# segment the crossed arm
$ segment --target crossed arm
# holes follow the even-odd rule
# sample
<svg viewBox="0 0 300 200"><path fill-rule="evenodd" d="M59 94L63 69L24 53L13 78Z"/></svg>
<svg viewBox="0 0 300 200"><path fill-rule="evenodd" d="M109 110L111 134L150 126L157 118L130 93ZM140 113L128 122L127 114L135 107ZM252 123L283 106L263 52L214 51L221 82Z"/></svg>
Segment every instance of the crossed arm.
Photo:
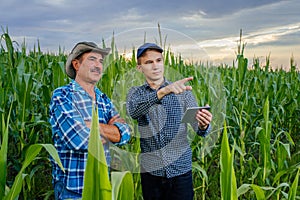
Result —
<svg viewBox="0 0 300 200"><path fill-rule="evenodd" d="M106 141L104 140L107 139L111 142L119 142L121 138L121 135L118 128L114 125L115 122L124 123L125 123L125 120L122 118L120 118L119 114L111 118L107 124L101 123L99 123L99 128L101 136L102 136L106 139L102 140L105 144ZM85 121L86 126L89 128L91 128L91 121Z"/></svg>

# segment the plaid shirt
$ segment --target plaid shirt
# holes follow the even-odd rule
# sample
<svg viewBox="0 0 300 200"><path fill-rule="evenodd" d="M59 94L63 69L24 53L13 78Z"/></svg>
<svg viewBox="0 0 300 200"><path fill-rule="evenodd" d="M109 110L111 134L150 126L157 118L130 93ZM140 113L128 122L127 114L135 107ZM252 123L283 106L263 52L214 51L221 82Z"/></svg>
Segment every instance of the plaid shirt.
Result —
<svg viewBox="0 0 300 200"><path fill-rule="evenodd" d="M164 97L160 101L157 97L157 91L151 88L148 83L141 86L131 88L127 98L127 111L133 119L137 119L139 132L140 132L141 160L141 172L146 171L156 176L171 178L185 173L191 170L192 156L190 145L187 138L187 124L181 123L181 120L185 110L189 107L194 107L198 105L195 98L191 91L187 91L176 95L172 93ZM210 132L211 126L208 127L207 130L203 131L198 128L197 121L191 125L197 134L204 137ZM172 82L165 81L161 87L165 87Z"/></svg>
<svg viewBox="0 0 300 200"><path fill-rule="evenodd" d="M65 184L67 189L82 194L84 173L88 154L88 145L90 130L86 125L84 121L92 121L92 110L93 100L89 95L74 79L70 84L56 89L53 94L50 105L50 123L52 127L52 139L60 157L62 163L65 169L65 174L60 168L55 161L51 158L53 168L52 172L53 182L57 181L61 181ZM114 106L108 97L98 89L95 86L96 102L98 109L99 118L98 116L99 123L107 124L110 119L117 114L118 114ZM116 122L114 125L117 126L120 132L121 136L120 142L114 143L118 145L122 145L129 141L130 138L129 125ZM108 142L104 144L104 148L108 165L110 164L109 146Z"/></svg>

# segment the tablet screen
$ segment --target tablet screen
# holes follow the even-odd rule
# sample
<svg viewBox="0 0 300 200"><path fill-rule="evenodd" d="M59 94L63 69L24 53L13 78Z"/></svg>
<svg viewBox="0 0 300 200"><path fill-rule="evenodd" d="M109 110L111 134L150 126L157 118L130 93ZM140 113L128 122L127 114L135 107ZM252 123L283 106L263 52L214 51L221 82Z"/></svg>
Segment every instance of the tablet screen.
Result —
<svg viewBox="0 0 300 200"><path fill-rule="evenodd" d="M193 107L187 108L181 121L183 123L189 123L196 122L196 120L195 116L198 110L201 109L208 109L209 111L210 107L206 106L202 107Z"/></svg>

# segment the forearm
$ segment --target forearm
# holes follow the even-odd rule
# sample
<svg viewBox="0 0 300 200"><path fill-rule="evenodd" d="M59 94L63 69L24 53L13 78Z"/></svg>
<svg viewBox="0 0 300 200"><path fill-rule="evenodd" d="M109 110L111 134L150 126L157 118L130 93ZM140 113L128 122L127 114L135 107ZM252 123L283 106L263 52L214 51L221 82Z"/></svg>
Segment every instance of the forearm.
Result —
<svg viewBox="0 0 300 200"><path fill-rule="evenodd" d="M121 135L118 128L114 125L103 124L101 123L100 122L99 127L101 136L102 136L107 139L111 142L115 143L120 141L121 137Z"/></svg>
<svg viewBox="0 0 300 200"><path fill-rule="evenodd" d="M111 142L119 142L121 138L120 132L118 128L114 125L107 124L101 123L99 123L99 127L100 135L107 139ZM87 127L91 128L91 122L87 121L85 121Z"/></svg>
<svg viewBox="0 0 300 200"><path fill-rule="evenodd" d="M186 87L185 83L193 79L193 77L187 77L189 78L185 78L170 84L164 87L160 88L157 92L157 97L160 101L164 96L168 95L172 93L176 94L180 94L186 91L191 90L192 90L192 87L187 85Z"/></svg>
<svg viewBox="0 0 300 200"><path fill-rule="evenodd" d="M164 87L160 89L157 91L157 98L160 100L165 96L169 94L170 94L170 89L169 91L168 87Z"/></svg>

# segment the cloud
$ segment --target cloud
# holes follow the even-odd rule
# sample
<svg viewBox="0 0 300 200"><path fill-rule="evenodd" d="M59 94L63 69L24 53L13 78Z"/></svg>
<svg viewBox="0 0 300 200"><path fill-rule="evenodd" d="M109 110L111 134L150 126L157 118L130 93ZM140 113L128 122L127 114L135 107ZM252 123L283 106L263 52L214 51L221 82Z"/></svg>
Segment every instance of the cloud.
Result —
<svg viewBox="0 0 300 200"><path fill-rule="evenodd" d="M282 37L290 35L296 33L300 34L300 23L294 23L296 24L291 24L284 26L275 27L262 30L258 31L259 32L254 32L245 37L245 40L249 40L249 43L255 45L279 41Z"/></svg>
<svg viewBox="0 0 300 200"><path fill-rule="evenodd" d="M248 33L247 34L242 36L242 40L249 45L259 45L274 42L280 40L282 37L287 36L291 34L298 33L300 34L300 23L294 23L296 24L292 24L283 26L274 27L266 29L263 29ZM225 47L230 49L232 48L236 48L237 44L238 39L239 41L239 36L234 37L220 38L215 39L205 40L198 43L198 45L204 48L213 47Z"/></svg>
<svg viewBox="0 0 300 200"><path fill-rule="evenodd" d="M172 48L177 51L182 51L186 55L191 55L195 56L196 52L205 52L214 58L221 58L226 54L232 57L236 48L240 29L243 29L243 38L251 50L261 53L268 51L278 52L277 48L298 50L295 46L300 43L299 28L299 16L300 2L296 0L283 1L277 0L259 0L247 1L233 0L229 2L221 0L197 1L193 0L161 2L161 0L157 0L141 2L136 0L126 1L119 0L105 1L91 0L87 2L82 0L55 0L51 1L41 0L10 0L1 3L0 11L1 15L0 26L8 27L10 35L21 43L25 37L28 48L32 48L38 39L43 50L56 51L60 45L68 50L72 48L74 44L81 40L92 40L100 43L103 38L108 41L115 34L117 47L121 49L131 49L139 45L146 39L155 42L161 42L156 25L160 23L162 30L162 41L166 40L167 45L172 44Z"/></svg>

